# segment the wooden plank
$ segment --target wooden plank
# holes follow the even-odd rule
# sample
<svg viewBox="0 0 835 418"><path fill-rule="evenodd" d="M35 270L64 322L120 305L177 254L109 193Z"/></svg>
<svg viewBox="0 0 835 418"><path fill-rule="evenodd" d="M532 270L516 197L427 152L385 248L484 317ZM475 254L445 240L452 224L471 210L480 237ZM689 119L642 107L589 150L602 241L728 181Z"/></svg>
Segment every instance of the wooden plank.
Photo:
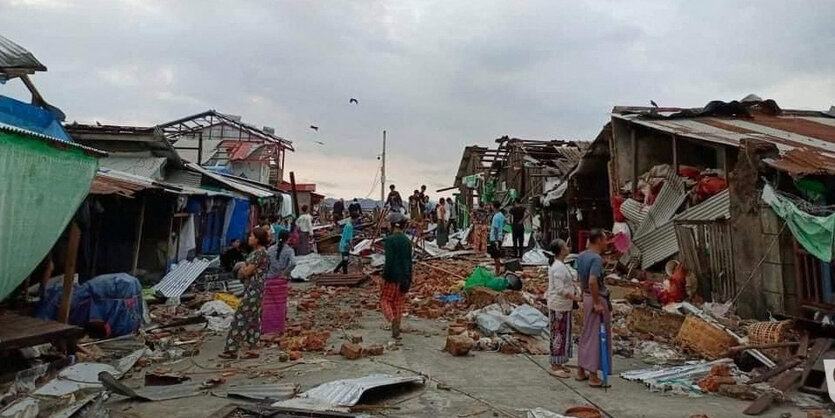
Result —
<svg viewBox="0 0 835 418"><path fill-rule="evenodd" d="M146 197L143 195L141 199L140 213L139 220L136 231L136 242L135 242L133 258L131 274L134 276L137 274L138 262L141 244L142 234L144 225L145 213Z"/></svg>
<svg viewBox="0 0 835 418"><path fill-rule="evenodd" d="M763 413L770 407L776 396L773 392L769 392L762 395L750 404L743 412L745 415L758 415ZM784 392L790 389L801 376L803 372L791 370L783 373L777 380L772 387L777 391Z"/></svg>
<svg viewBox="0 0 835 418"><path fill-rule="evenodd" d="M31 317L23 316L11 313L5 313L0 315L0 324L4 324L0 328L0 350L5 351L11 349L20 348L43 343L50 342L60 339L77 339L83 334L83 330L78 327L61 323L56 321L47 321Z"/></svg>
<svg viewBox="0 0 835 418"><path fill-rule="evenodd" d="M773 369L767 371L749 380L747 384L754 384L764 382L781 373L787 370L794 368L802 362L802 359L795 358Z"/></svg>
<svg viewBox="0 0 835 418"><path fill-rule="evenodd" d="M73 289L73 284L76 267L79 243L81 231L76 222L72 221L70 227L64 273L61 302L58 313L58 320L64 323L68 323L71 302Z"/></svg>
<svg viewBox="0 0 835 418"><path fill-rule="evenodd" d="M832 346L833 340L825 338L816 339L809 356L804 365L804 370L802 375L801 382L805 383L808 376L818 359Z"/></svg>

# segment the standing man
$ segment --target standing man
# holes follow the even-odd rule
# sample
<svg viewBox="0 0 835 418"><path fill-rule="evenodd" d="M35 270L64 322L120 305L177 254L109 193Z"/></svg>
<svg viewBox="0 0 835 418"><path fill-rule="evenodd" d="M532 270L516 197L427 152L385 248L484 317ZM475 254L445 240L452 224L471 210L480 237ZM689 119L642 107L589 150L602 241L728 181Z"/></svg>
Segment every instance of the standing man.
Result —
<svg viewBox="0 0 835 418"><path fill-rule="evenodd" d="M477 252L482 253L486 252L488 244L488 229L487 220L488 214L483 202L479 202L478 207L470 213L473 225L473 228L470 241L472 246Z"/></svg>
<svg viewBox="0 0 835 418"><path fill-rule="evenodd" d="M354 198L351 204L349 205L348 209L349 215L356 213L357 215L361 215L362 209L360 203L359 203L357 198Z"/></svg>
<svg viewBox="0 0 835 418"><path fill-rule="evenodd" d="M409 197L409 209L410 219L414 221L418 221L422 219L421 198L418 190L414 190L414 194Z"/></svg>
<svg viewBox="0 0 835 418"><path fill-rule="evenodd" d="M339 200L334 203L333 208L333 220L336 225L343 219L345 207L344 200L340 198Z"/></svg>
<svg viewBox="0 0 835 418"><path fill-rule="evenodd" d="M428 219L428 213L427 209L428 197L426 194L426 185L421 185L419 193L419 207L422 220L423 219Z"/></svg>
<svg viewBox="0 0 835 418"><path fill-rule="evenodd" d="M309 208L306 204L301 207L302 213L296 221L296 225L299 233L299 241L296 248L296 256L304 256L310 253L310 241L313 230L313 220L312 216L309 212Z"/></svg>
<svg viewBox="0 0 835 418"><path fill-rule="evenodd" d="M449 213L445 203L445 199L441 198L436 209L437 224L436 233L436 243L438 247L442 247L446 245L448 241L448 237Z"/></svg>
<svg viewBox="0 0 835 418"><path fill-rule="evenodd" d="M348 270L350 251L352 248L352 242L354 234L354 227L353 222L360 216L357 214L351 214L351 218L344 221L344 224L339 245L339 249L342 257L341 261L335 268L333 272L336 273L341 269L343 274L348 274Z"/></svg>
<svg viewBox="0 0 835 418"><path fill-rule="evenodd" d="M392 226L392 234L385 239L385 263L383 273L383 283L381 289L380 305L384 316L391 324L392 338L400 339L400 327L406 295L410 288L412 279L412 248L410 240L403 232L408 219L403 215L398 213L394 213L389 216L389 221Z"/></svg>
<svg viewBox="0 0 835 418"><path fill-rule="evenodd" d="M390 185L390 191L386 200L385 206L390 208L391 212L402 213L403 205L402 197L400 196L399 192L395 190L396 188L394 184Z"/></svg>
<svg viewBox="0 0 835 418"><path fill-rule="evenodd" d="M522 205L521 200L517 198L514 203L514 205L510 210L512 221L512 236L514 252L518 258L522 257L524 249L524 240L525 230L524 223L527 217L526 214L526 208Z"/></svg>
<svg viewBox="0 0 835 418"><path fill-rule="evenodd" d="M597 372L602 370L601 366L600 327L601 323L605 324L607 335L611 336L611 319L609 303L609 293L606 287L603 275L603 261L600 254L605 250L607 243L605 235L600 229L594 229L589 233L587 249L580 254L577 260L577 271L583 294L583 326L579 344L579 351L577 380L588 380L590 387L602 387L603 383ZM608 343L607 355L611 364L612 349L611 339L607 339Z"/></svg>
<svg viewBox="0 0 835 418"><path fill-rule="evenodd" d="M452 198L447 198L447 212L448 210L450 221L448 230L453 233L457 228L457 217L458 219L457 210L457 205L453 202Z"/></svg>
<svg viewBox="0 0 835 418"><path fill-rule="evenodd" d="M492 217L489 235L489 242L488 252L493 258L495 266L495 272L497 276L501 274L502 266L501 262L502 248L502 243L504 236L504 231L505 217L500 202L496 201L493 204L494 213Z"/></svg>

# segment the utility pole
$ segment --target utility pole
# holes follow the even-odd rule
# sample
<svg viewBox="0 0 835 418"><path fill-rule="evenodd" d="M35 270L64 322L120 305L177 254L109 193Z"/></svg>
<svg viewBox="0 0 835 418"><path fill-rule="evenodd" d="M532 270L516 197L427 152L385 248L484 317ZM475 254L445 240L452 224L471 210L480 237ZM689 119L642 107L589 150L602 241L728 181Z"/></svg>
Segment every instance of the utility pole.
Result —
<svg viewBox="0 0 835 418"><path fill-rule="evenodd" d="M387 131L383 130L383 141L381 161L382 161L381 168L381 201L384 207L385 203L386 174L386 132Z"/></svg>

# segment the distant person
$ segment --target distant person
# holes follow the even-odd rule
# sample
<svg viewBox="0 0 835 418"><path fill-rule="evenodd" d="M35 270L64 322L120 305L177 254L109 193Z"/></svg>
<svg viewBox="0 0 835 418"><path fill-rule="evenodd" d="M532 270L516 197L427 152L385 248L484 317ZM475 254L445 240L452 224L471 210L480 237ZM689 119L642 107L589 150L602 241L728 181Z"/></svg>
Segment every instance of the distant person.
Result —
<svg viewBox="0 0 835 418"><path fill-rule="evenodd" d="M436 209L437 224L436 231L436 243L438 247L444 247L448 241L448 236L449 214L447 208L445 199L441 198Z"/></svg>
<svg viewBox="0 0 835 418"><path fill-rule="evenodd" d="M450 232L454 232L457 228L457 221L458 217L457 210L457 206L451 198L447 198L447 209L449 216L449 228L448 228Z"/></svg>
<svg viewBox="0 0 835 418"><path fill-rule="evenodd" d="M510 210L512 230L513 249L516 257L520 258L523 256L524 248L525 228L524 224L527 217L526 213L527 213L525 206L522 204L520 199L516 199L513 206Z"/></svg>
<svg viewBox="0 0 835 418"><path fill-rule="evenodd" d="M248 239L249 245L253 250L248 256L245 264L239 271L239 277L244 284L244 293L236 310L225 343L224 352L218 356L225 359L236 359L239 351L245 344L250 351L245 354L244 358L257 358L258 354L254 351L260 339L262 303L266 273L269 266L269 259L266 248L269 243L269 234L266 229L258 227L251 232Z"/></svg>
<svg viewBox="0 0 835 418"><path fill-rule="evenodd" d="M494 260L495 272L497 276L501 274L502 266L501 260L502 252L502 245L504 234L505 215L501 208L501 204L497 201L492 204L494 211L489 232L489 243L488 252Z"/></svg>
<svg viewBox="0 0 835 418"><path fill-rule="evenodd" d="M354 227L353 222L360 216L357 214L353 214L350 219L345 220L339 245L339 249L341 254L341 262L337 265L333 271L335 273L341 269L343 274L348 274L349 258L352 247L352 242L354 234Z"/></svg>
<svg viewBox="0 0 835 418"><path fill-rule="evenodd" d="M389 208L391 212L403 213L403 202L402 198L399 193L396 189L396 187L393 183L390 187L390 191L386 200L385 206Z"/></svg>
<svg viewBox="0 0 835 418"><path fill-rule="evenodd" d="M298 242L296 248L296 255L301 256L307 255L311 252L310 248L310 244L313 231L313 217L309 212L309 208L306 204L301 207L302 213L296 221L296 225L299 233Z"/></svg>
<svg viewBox="0 0 835 418"><path fill-rule="evenodd" d="M588 238L588 248L579 255L577 261L577 271L583 294L583 325L578 348L579 355L578 362L577 380L588 380L591 387L602 387L603 383L597 372L601 371L600 328L601 323L605 324L606 331L609 336L607 355L611 364L612 349L611 342L611 319L609 303L609 293L604 280L603 263L601 255L607 244L605 235L601 230L595 229L590 232Z"/></svg>
<svg viewBox="0 0 835 418"><path fill-rule="evenodd" d="M479 202L478 206L471 214L473 229L470 242L475 251L482 254L487 251L488 245L488 233L489 229L488 222L488 213L486 208L484 202Z"/></svg>
<svg viewBox="0 0 835 418"><path fill-rule="evenodd" d="M266 273L265 286L262 304L261 327L261 334L280 334L284 332L287 313L287 301L289 286L290 274L295 266L295 257L293 249L287 244L290 237L289 231L283 231L276 237L276 243L268 248L269 266Z"/></svg>
<svg viewBox="0 0 835 418"><path fill-rule="evenodd" d="M421 203L418 189L414 191L413 195L409 196L409 210L410 220L417 221L421 219L421 211L420 207Z"/></svg>
<svg viewBox="0 0 835 418"><path fill-rule="evenodd" d="M392 233L385 239L385 263L382 275L383 279L380 302L382 312L387 321L391 323L392 338L400 339L402 314L407 293L410 289L412 278L412 248L410 240L403 232L407 222L407 218L403 214L395 213L388 218L392 226Z"/></svg>
<svg viewBox="0 0 835 418"><path fill-rule="evenodd" d="M570 252L570 247L562 239L556 239L551 244L550 250L554 253L555 258L548 270L549 281L546 296L549 313L550 333L550 361L551 367L549 373L560 378L568 378L572 375L566 365L572 356L572 309L575 301L582 301L575 291L574 282L578 275L571 267L564 263L565 258Z"/></svg>
<svg viewBox="0 0 835 418"><path fill-rule="evenodd" d="M422 219L429 219L429 212L427 211L428 207L428 197L426 194L427 185L422 185L420 188L419 195L420 199L419 200L419 204L420 214Z"/></svg>
<svg viewBox="0 0 835 418"><path fill-rule="evenodd" d="M357 198L354 198L352 202L348 207L349 215L358 214L356 215L361 215L362 211L362 207Z"/></svg>
<svg viewBox="0 0 835 418"><path fill-rule="evenodd" d="M340 199L334 202L333 209L333 217L334 223L337 223L343 219L344 215L345 207L344 199Z"/></svg>
<svg viewBox="0 0 835 418"><path fill-rule="evenodd" d="M245 260L245 256L241 246L241 241L237 238L231 240L227 249L221 254L220 259L221 265L224 270L228 272L232 271L236 264Z"/></svg>

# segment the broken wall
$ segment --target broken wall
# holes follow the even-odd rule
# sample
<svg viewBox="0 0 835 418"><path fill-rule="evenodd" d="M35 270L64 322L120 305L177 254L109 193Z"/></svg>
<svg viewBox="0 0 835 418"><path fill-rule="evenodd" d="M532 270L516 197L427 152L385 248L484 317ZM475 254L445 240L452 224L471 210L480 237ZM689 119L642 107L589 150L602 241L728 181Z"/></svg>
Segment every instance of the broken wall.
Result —
<svg viewBox="0 0 835 418"><path fill-rule="evenodd" d="M791 232L782 228L782 222L773 211L761 202L760 195L759 178L765 167L761 160L778 154L777 148L773 144L751 139L742 140L737 166L729 175L731 225L736 286L740 295L736 304L736 312L744 317L767 318L769 313L792 314L796 312L797 300L794 272L794 262Z"/></svg>

